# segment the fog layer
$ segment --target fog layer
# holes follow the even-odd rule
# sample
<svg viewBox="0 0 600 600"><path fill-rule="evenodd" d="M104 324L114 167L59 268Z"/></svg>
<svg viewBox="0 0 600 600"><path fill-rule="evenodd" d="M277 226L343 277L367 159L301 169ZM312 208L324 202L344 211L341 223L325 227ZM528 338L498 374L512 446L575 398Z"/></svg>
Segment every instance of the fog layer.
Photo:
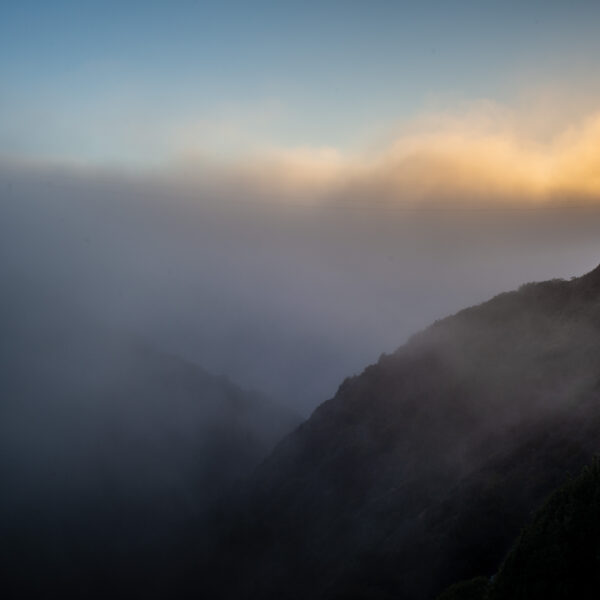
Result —
<svg viewBox="0 0 600 600"><path fill-rule="evenodd" d="M5 164L0 167L0 258L3 283L2 322L23 343L40 344L46 327L68 327L71 318L135 335L163 350L183 356L216 373L224 373L246 387L256 388L306 414L333 393L340 380L406 340L407 336L439 317L529 280L578 275L595 266L600 255L600 213L593 202L587 206L545 205L534 208L519 202L465 205L462 197L435 204L408 205L379 200L375 192L343 202L337 197L321 197L307 190L289 197L281 189L261 187L235 177L235 173L202 174L128 173L109 170Z"/></svg>

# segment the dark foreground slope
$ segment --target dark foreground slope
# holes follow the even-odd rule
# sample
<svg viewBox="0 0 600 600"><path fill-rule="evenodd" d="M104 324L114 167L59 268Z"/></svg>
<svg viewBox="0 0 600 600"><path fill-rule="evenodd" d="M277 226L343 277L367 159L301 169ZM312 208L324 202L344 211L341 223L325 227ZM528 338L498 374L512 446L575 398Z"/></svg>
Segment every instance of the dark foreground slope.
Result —
<svg viewBox="0 0 600 600"><path fill-rule="evenodd" d="M572 598L591 600L598 597L600 588L600 465L596 460L577 477L560 487L536 513L534 519L524 530L504 562L489 591L490 600L566 600Z"/></svg>
<svg viewBox="0 0 600 600"><path fill-rule="evenodd" d="M550 496L520 535L498 573L492 578L480 577L455 584L439 596L437 600L569 600L573 598L580 600L591 600L598 597L600 585L600 463L596 459L590 466L586 466L578 477L570 479Z"/></svg>
<svg viewBox="0 0 600 600"><path fill-rule="evenodd" d="M210 567L210 593L233 598L432 598L453 581L494 572L533 508L571 472L576 473L600 448L600 269L576 280L530 284L435 324L395 352L341 385L335 397L319 407L309 420L281 443L255 475L237 509L228 515L230 525Z"/></svg>
<svg viewBox="0 0 600 600"><path fill-rule="evenodd" d="M205 512L230 485L250 472L278 440L300 422L298 418L256 393L244 391L226 379L209 374L194 364L95 330L93 337L88 329L68 333L62 328L47 328L53 334L45 337L39 330L25 343L22 335L0 344L4 367L0 376L0 569L0 595L5 598L170 598L186 591L186 569L191 557L198 555L210 532Z"/></svg>

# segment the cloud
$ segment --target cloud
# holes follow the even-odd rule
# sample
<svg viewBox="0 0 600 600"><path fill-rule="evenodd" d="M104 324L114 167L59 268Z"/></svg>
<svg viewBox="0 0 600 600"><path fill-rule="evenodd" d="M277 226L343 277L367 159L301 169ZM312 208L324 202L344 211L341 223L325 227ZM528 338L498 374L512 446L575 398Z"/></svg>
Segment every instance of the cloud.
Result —
<svg viewBox="0 0 600 600"><path fill-rule="evenodd" d="M74 132L75 148L88 150L89 164L105 163L138 170L151 167L158 175L202 191L208 188L224 190L241 186L249 195L279 201L347 202L438 203L446 200L477 204L495 202L542 203L570 200L594 201L600 197L600 111L563 102L547 92L529 98L526 107L512 108L487 100L472 102L453 110L428 111L398 125L390 125L384 137L352 151L341 147L285 144L275 141L285 138L291 123L289 111L275 100L243 106L233 105L196 119L190 111L169 123L157 119L157 110L135 110L135 118L125 117L126 112L98 110L96 116L86 113L86 124L79 119L62 130ZM60 140L63 133L54 132L49 138ZM86 162L81 156L72 162ZM297 131L292 138L303 139ZM67 139L63 146L73 146Z"/></svg>
<svg viewBox="0 0 600 600"><path fill-rule="evenodd" d="M376 199L397 202L458 200L478 203L496 201L527 203L542 203L568 199L593 200L600 198L600 111L589 114L570 124L553 127L551 123L540 126L540 119L526 113L520 114L490 102L480 102L463 111L424 114L405 125L402 131L378 148L352 154L330 147L262 148L236 161L215 163L203 173L210 172L213 179L242 182L248 189L281 197L343 201L360 199L368 202ZM192 161L184 162L189 172ZM205 165L212 162L204 157Z"/></svg>
<svg viewBox="0 0 600 600"><path fill-rule="evenodd" d="M226 373L246 387L257 388L305 412L332 394L343 377L358 371L434 319L531 280L580 274L598 265L600 210L520 211L420 211L388 210L388 201L376 201L385 194L404 206L398 182L389 175L393 161L382 155L365 165L334 150L305 149L255 157L249 165L192 163L171 171L130 171L0 160L0 267L5 291L0 302L0 325L20 339L53 339L45 331L70 327L74 320L141 336L158 347L193 360L215 373ZM439 200L432 191L414 202L457 204L442 187ZM389 146L389 154L395 160L397 149ZM421 171L422 179L437 173Z"/></svg>
<svg viewBox="0 0 600 600"><path fill-rule="evenodd" d="M194 156L162 168L120 168L0 159L0 264L5 290L0 315L5 326L40 334L48 323L69 323L74 313L93 323L140 335L159 347L196 361L215 373L226 373L246 387L255 387L306 412L333 392L340 381L436 318L529 280L581 274L597 265L600 254L600 193L597 175L600 117L593 113L574 124L543 131L528 126L527 115L486 103L463 112L424 114L372 150L351 154L335 148L264 148L240 160ZM507 202L529 209L560 205L562 210L498 210ZM471 204L495 209L471 211L453 210ZM570 206L588 203L591 209L571 210Z"/></svg>
<svg viewBox="0 0 600 600"><path fill-rule="evenodd" d="M423 195L434 193L439 197L459 193L481 198L498 197L518 198L524 200L548 200L565 195L591 197L600 195L600 180L597 175L600 164L600 113L591 115L576 124L556 133L548 141L539 141L521 132L517 117L496 111L481 111L454 118L444 115L431 119L429 126L396 140L382 156L375 172L389 181L393 192Z"/></svg>

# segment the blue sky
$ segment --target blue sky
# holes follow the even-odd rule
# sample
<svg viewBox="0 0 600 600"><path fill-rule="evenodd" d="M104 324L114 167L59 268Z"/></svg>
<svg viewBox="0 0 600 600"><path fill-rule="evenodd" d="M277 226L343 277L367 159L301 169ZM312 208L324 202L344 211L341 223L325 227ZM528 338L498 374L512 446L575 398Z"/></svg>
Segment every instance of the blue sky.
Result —
<svg viewBox="0 0 600 600"><path fill-rule="evenodd" d="M588 110L600 97L596 62L600 52L600 3L596 2L365 2L81 2L4 2L0 11L0 151L2 155L115 163L156 163L196 146L204 154L219 156L243 155L263 147L332 147L343 151L358 148L425 110L447 110L466 101L486 99L505 105L519 104L528 94L549 91L578 97Z"/></svg>

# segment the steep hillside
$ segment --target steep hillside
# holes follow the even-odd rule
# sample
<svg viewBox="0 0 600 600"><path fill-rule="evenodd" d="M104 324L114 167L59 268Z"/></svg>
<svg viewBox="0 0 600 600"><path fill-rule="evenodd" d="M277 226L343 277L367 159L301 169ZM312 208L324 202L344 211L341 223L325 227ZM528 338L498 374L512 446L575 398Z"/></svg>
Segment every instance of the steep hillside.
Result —
<svg viewBox="0 0 600 600"><path fill-rule="evenodd" d="M596 460L576 478L566 483L554 493L536 514L530 525L523 531L494 580L490 592L490 600L544 600L577 598L583 600L597 598L600 585L600 465Z"/></svg>
<svg viewBox="0 0 600 600"><path fill-rule="evenodd" d="M438 597L439 600L564 600L575 598L583 600L597 598L600 587L600 464L596 458L590 466L586 466L578 477L569 480L550 496L520 535L498 573L492 578L481 577L455 584Z"/></svg>
<svg viewBox="0 0 600 600"><path fill-rule="evenodd" d="M493 573L534 507L571 472L577 472L600 447L600 269L572 281L557 280L528 285L434 324L395 352L342 384L334 398L321 405L307 421L281 443L255 475L234 515L218 554L218 568L211 564L213 591L229 597L278 598L432 598L455 580Z"/></svg>

